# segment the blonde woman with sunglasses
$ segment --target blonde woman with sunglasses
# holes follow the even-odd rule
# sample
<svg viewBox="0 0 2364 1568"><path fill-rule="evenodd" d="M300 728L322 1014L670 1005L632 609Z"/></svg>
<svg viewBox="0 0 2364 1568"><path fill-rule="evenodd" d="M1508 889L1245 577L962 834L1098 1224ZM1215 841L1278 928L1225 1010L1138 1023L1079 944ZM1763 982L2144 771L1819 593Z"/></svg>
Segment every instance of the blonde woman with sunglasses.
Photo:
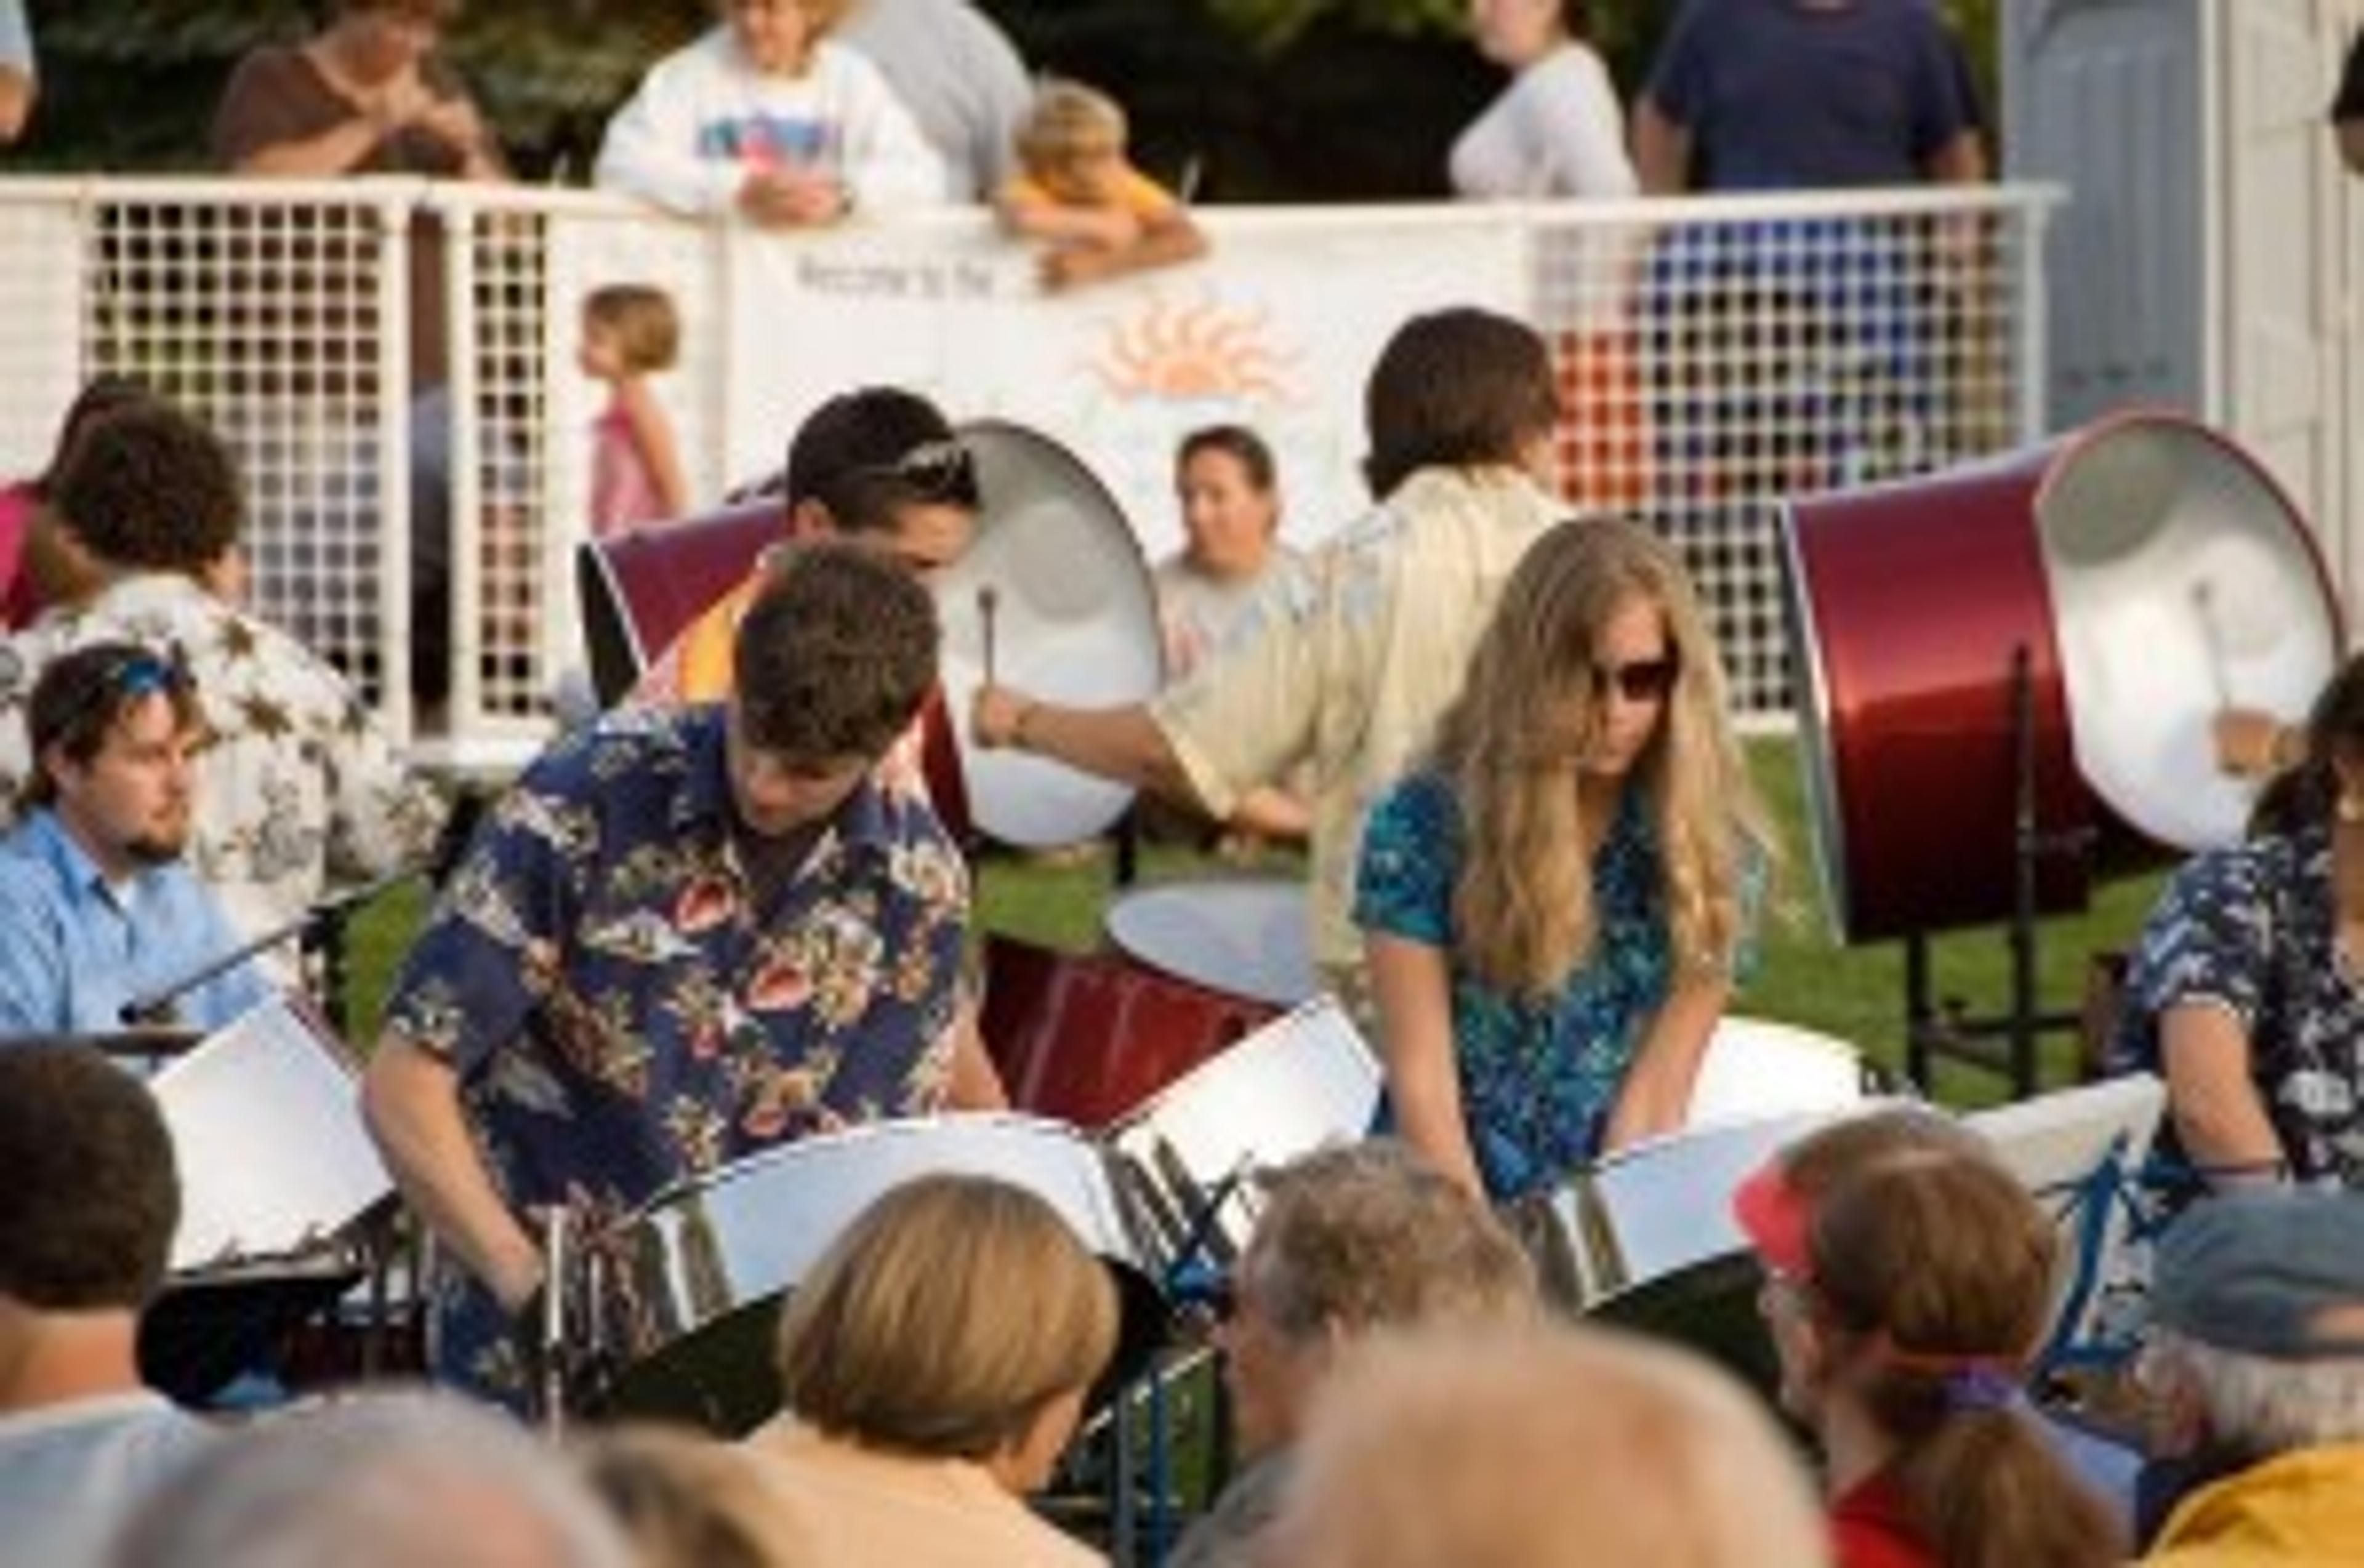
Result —
<svg viewBox="0 0 2364 1568"><path fill-rule="evenodd" d="M1708 1039L1724 1007L1757 888L1776 850L1729 719L1719 658L1683 568L1670 546L1645 528L1619 521L1578 519L1556 525L1523 557L1422 763L1378 803L1365 831L1355 914L1366 939L1393 1115L1404 1138L1471 1189L1512 1207L1601 1153L1679 1127Z"/></svg>

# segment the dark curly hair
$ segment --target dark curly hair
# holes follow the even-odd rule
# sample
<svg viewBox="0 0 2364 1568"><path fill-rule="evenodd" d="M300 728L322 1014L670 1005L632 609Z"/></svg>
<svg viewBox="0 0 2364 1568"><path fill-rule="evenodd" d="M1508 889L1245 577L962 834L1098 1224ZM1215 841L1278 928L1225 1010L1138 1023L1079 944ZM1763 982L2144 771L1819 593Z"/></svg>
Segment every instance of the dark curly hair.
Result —
<svg viewBox="0 0 2364 1568"><path fill-rule="evenodd" d="M127 406L84 428L51 480L49 498L76 538L110 565L195 573L217 561L239 539L242 519L241 490L235 464L223 442L201 420L160 401Z"/></svg>
<svg viewBox="0 0 2364 1568"><path fill-rule="evenodd" d="M84 1045L27 1045L0 1050L0 1294L41 1311L139 1308L154 1294L162 1278L181 1208L173 1146L153 1097L139 1081Z"/></svg>
<svg viewBox="0 0 2364 1568"><path fill-rule="evenodd" d="M735 693L744 736L753 746L795 761L818 763L855 756L875 759L910 725L935 680L941 632L932 600L915 577L886 553L854 542L809 543L773 552L769 579L741 623L734 650Z"/></svg>

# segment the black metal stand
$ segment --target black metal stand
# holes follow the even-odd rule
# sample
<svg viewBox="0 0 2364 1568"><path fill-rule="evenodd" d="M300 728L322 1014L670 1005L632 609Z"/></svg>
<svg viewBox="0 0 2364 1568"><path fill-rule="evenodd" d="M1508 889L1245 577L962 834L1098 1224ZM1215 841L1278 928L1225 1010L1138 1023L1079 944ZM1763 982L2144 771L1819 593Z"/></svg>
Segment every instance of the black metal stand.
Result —
<svg viewBox="0 0 2364 1568"><path fill-rule="evenodd" d="M2008 1077L2014 1098L2026 1098L2041 1089L2037 1040L2046 1032L2076 1032L2083 1022L2080 1011L2042 1011L2037 994L2038 878L2046 858L2091 853L2093 834L2086 828L2047 831L2037 820L2035 730L2030 651L2024 643L2013 647L2010 684L2013 781L2013 900L2005 932L2011 961L2009 1009L2001 1015L1971 1016L1960 998L1932 999L1928 935L1917 931L1905 939L1906 1063L1908 1075L1924 1093L1931 1091L1934 1062L1943 1059Z"/></svg>

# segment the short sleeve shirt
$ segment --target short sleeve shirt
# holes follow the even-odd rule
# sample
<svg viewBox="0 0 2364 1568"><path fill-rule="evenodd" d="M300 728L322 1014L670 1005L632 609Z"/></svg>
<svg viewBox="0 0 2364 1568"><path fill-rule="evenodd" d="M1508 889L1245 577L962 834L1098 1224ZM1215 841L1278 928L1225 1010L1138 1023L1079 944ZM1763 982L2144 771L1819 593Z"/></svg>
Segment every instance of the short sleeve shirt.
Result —
<svg viewBox="0 0 2364 1568"><path fill-rule="evenodd" d="M1490 1197L1502 1202L1550 1185L1597 1154L1609 1114L1645 1032L1670 994L1674 967L1660 885L1656 838L1636 794L1628 791L1594 862L1592 886L1599 932L1594 953L1546 996L1528 997L1503 991L1477 977L1455 952L1452 903L1464 856L1462 820L1448 784L1425 771L1401 782L1375 809L1366 830L1355 915L1361 927L1442 950L1446 953L1455 1058L1470 1144Z"/></svg>
<svg viewBox="0 0 2364 1568"><path fill-rule="evenodd" d="M1789 0L1685 0L1656 62L1645 94L1664 116L1691 131L1707 161L1710 185L1718 190L1768 190L1918 183L1927 160L1977 122L1957 52L1928 0L1859 0L1839 6L1806 6Z"/></svg>
<svg viewBox="0 0 2364 1568"><path fill-rule="evenodd" d="M672 1184L807 1134L939 1108L948 1085L951 1018L968 915L965 864L924 803L864 782L841 808L783 890L759 907L733 848L720 708L619 709L556 746L500 801L455 873L403 967L386 1011L386 1029L444 1059L461 1073L463 1106L500 1190L515 1208L564 1204L595 1232ZM512 1383L504 1321L490 1296L463 1282L443 1292L439 1370L498 1393Z"/></svg>
<svg viewBox="0 0 2364 1568"><path fill-rule="evenodd" d="M1311 762L1311 892L1313 954L1332 984L1353 989L1361 969L1360 940L1350 913L1363 816L1430 740L1435 721L1460 688L1467 662L1506 582L1528 546L1567 510L1518 470L1429 468L1407 477L1378 509L1311 553L1301 584L1262 597L1210 662L1155 699L1149 709L1198 795L1218 818L1232 815L1244 792Z"/></svg>
<svg viewBox="0 0 2364 1568"><path fill-rule="evenodd" d="M2178 869L2146 922L2125 981L2125 1003L2111 1055L2121 1069L2160 1070L2159 1018L2176 1006L2213 1006L2233 1015L2250 1044L2251 1073L2295 1176L2364 1187L2364 1116L2358 1100L2364 1084L2364 986L2337 945L2329 833L2319 826L2200 853Z"/></svg>

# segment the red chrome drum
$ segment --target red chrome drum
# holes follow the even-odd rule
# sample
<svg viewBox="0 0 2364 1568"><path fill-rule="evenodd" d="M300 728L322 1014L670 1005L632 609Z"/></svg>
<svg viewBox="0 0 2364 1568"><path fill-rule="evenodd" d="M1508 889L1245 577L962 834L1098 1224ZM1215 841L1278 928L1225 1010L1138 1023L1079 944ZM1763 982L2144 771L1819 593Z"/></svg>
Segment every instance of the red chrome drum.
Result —
<svg viewBox="0 0 2364 1568"><path fill-rule="evenodd" d="M1061 952L990 933L985 941L986 993L979 1028L1014 1106L1036 1115L1056 1118L1090 1129L1105 1127L1277 1016L1278 1007L1150 972L1116 956Z"/></svg>
<svg viewBox="0 0 2364 1568"><path fill-rule="evenodd" d="M2027 655L2036 831L2048 837L2091 828L2113 832L2113 843L2196 848L2238 836L2247 797L2214 767L2209 720L2227 702L2292 716L2303 713L2336 662L2342 637L2327 577L2303 522L2259 465L2224 439L2178 416L2133 412L2011 457L1901 484L1796 502L1783 517L1802 754L1821 873L1834 917L1847 940L1859 941L2002 918L2013 904L2015 773L2012 684L2014 649ZM2085 856L2050 855L2039 862L2038 903L2046 912L2082 906L2090 887Z"/></svg>

